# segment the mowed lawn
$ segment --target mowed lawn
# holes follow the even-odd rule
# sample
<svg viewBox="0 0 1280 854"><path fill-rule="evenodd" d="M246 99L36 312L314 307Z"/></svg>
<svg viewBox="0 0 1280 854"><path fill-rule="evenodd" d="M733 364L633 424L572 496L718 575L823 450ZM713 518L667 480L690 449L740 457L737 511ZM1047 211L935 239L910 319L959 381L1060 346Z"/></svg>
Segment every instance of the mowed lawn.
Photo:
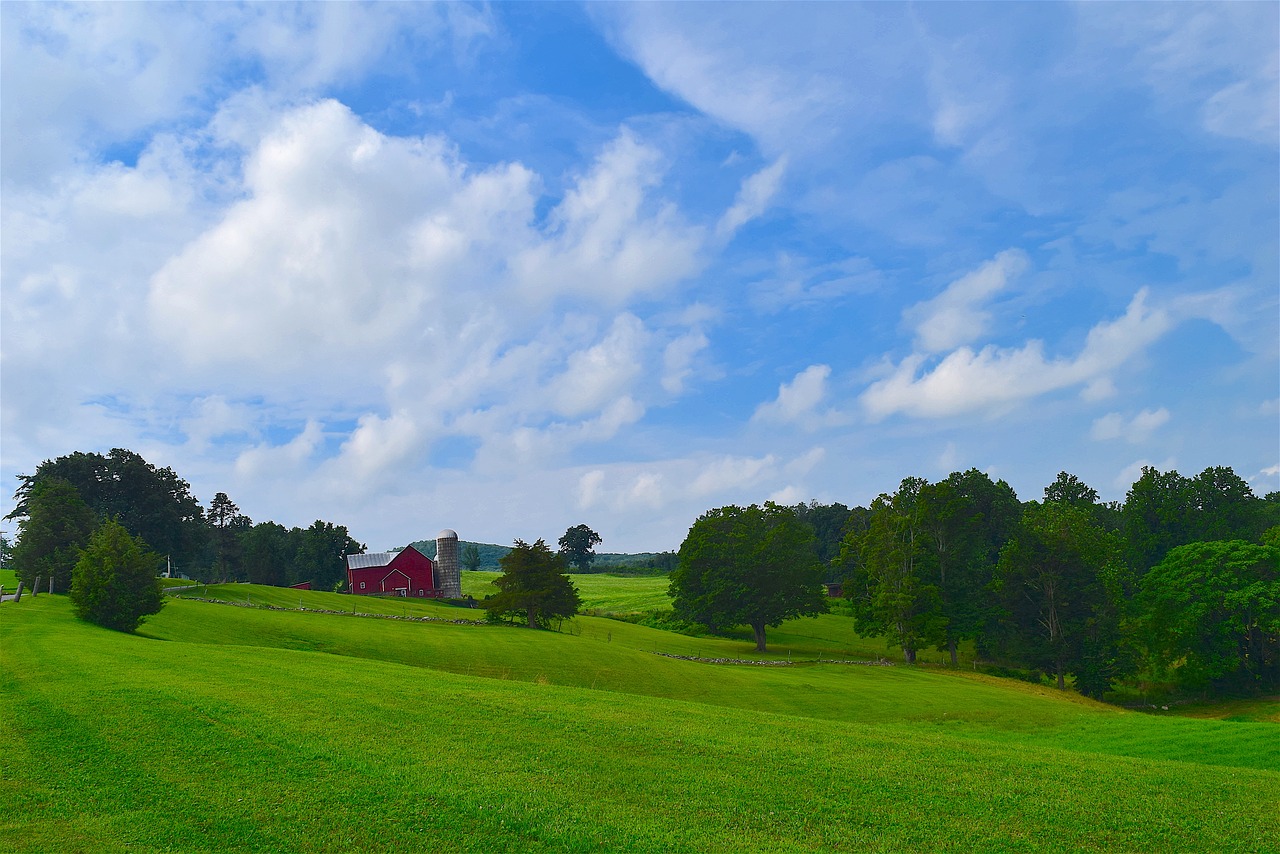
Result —
<svg viewBox="0 0 1280 854"><path fill-rule="evenodd" d="M582 609L584 613L616 614L623 615L643 613L671 607L671 600L668 594L669 580L667 576L630 576L599 573L569 575L582 599ZM499 573L462 571L462 591L479 600L497 591L492 583Z"/></svg>
<svg viewBox="0 0 1280 854"><path fill-rule="evenodd" d="M577 634L270 611L175 600L142 628L148 636L123 636L75 621L63 596L0 605L0 739L0 849L19 851L528 851L758 851L1051 850L1268 851L1279 837L1280 768L1275 725L1147 716L1121 712L1025 685L918 669L819 665L783 667L723 666L673 660L645 651L644 628L597 619Z"/></svg>

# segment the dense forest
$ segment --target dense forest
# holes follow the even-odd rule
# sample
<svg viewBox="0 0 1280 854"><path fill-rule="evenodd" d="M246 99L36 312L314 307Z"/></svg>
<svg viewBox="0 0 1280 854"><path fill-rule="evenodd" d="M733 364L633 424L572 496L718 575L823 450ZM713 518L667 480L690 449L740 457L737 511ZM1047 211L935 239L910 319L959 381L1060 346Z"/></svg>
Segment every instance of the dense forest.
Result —
<svg viewBox="0 0 1280 854"><path fill-rule="evenodd" d="M351 539L345 526L319 520L306 528L288 528L270 521L255 523L241 512L225 493L218 492L206 510L190 492L190 485L169 468L157 468L132 451L114 448L108 455L78 452L41 463L33 475L20 475L15 510L5 518L19 520L19 539L5 559L29 587L39 577L53 580L54 591L67 592L78 553L87 544L95 529L106 520L117 520L131 535L141 538L159 560L158 573L170 568L174 576L204 581L240 581L283 586L309 581L316 589L335 589L345 582L345 555L363 552L365 547Z"/></svg>
<svg viewBox="0 0 1280 854"><path fill-rule="evenodd" d="M949 649L954 664L959 643L971 641L980 657L1032 676L1047 675L1063 688L1069 679L1080 692L1099 698L1117 684L1160 684L1193 691L1247 691L1280 689L1280 492L1260 498L1230 468L1212 467L1191 478L1146 467L1122 502L1102 502L1095 490L1063 471L1038 500L1020 501L1008 484L976 470L955 473L936 483L910 476L866 507L808 504L791 508L815 532L815 547L828 566L828 581L842 582L844 603L862 634L888 636L910 663L921 648Z"/></svg>

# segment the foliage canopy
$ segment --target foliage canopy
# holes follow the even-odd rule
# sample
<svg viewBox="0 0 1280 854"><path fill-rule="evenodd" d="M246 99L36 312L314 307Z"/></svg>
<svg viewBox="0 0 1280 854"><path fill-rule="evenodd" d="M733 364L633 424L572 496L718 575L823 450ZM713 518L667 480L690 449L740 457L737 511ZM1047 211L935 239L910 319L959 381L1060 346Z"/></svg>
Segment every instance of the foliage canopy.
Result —
<svg viewBox="0 0 1280 854"><path fill-rule="evenodd" d="M513 548L500 561L503 572L493 583L500 592L485 599L484 606L488 614L496 616L522 614L530 628L548 628L551 620L574 616L581 605L579 594L567 574L567 564L563 555L552 551L541 538L531 545L517 539Z"/></svg>
<svg viewBox="0 0 1280 854"><path fill-rule="evenodd" d="M156 579L162 559L148 550L140 538L135 538L116 520L107 520L95 531L74 568L70 595L77 617L107 628L132 633L147 615L158 613L164 603Z"/></svg>
<svg viewBox="0 0 1280 854"><path fill-rule="evenodd" d="M677 567L671 575L670 588L675 614L715 630L745 624L753 629L757 651L766 651L766 627L776 627L789 618L826 612L827 605L823 582L826 571L816 555L813 528L799 521L793 509L769 502L762 506L728 506L712 510L697 519L679 549Z"/></svg>

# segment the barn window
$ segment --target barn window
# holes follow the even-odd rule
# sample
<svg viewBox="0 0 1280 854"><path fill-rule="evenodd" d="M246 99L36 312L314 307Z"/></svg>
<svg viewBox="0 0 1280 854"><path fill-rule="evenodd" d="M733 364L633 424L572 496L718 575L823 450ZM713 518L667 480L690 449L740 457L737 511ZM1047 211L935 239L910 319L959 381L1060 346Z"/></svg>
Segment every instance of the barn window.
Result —
<svg viewBox="0 0 1280 854"><path fill-rule="evenodd" d="M361 590L365 589L365 582L361 581L359 586Z"/></svg>
<svg viewBox="0 0 1280 854"><path fill-rule="evenodd" d="M421 598L424 594L424 590L420 588L417 595Z"/></svg>

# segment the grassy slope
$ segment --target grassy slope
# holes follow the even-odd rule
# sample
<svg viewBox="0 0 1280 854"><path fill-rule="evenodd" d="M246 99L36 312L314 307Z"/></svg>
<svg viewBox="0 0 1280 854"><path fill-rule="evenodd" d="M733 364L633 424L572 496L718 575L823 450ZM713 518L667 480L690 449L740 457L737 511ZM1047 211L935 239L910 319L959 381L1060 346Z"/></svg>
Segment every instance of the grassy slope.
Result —
<svg viewBox="0 0 1280 854"><path fill-rule="evenodd" d="M584 612L631 614L671 607L671 600L667 593L670 580L665 576L625 576L602 573L570 575L582 598ZM462 590L478 599L495 592L492 582L497 573L462 571Z"/></svg>
<svg viewBox="0 0 1280 854"><path fill-rule="evenodd" d="M1152 718L1069 701L1030 686L899 668L809 667L773 668L720 667L664 659L642 651L650 630L596 619L577 635L263 611L175 601L143 628L165 642L107 632L73 621L62 596L0 609L2 736L9 750L0 761L0 845L15 850L338 850L379 849L528 850L821 850L994 849L1265 850L1279 834L1280 759L1272 725ZM508 681L467 676L484 668Z"/></svg>

